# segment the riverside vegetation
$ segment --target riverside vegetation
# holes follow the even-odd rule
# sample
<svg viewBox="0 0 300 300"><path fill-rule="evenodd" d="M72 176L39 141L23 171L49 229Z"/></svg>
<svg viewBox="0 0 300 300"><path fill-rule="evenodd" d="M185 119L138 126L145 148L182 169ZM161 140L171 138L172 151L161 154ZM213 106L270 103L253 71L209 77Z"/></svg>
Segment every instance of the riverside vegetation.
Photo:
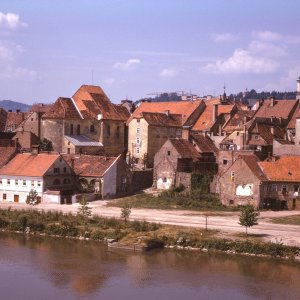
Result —
<svg viewBox="0 0 300 300"><path fill-rule="evenodd" d="M230 253L246 253L256 255L266 255L274 257L278 257L297 258L300 254L300 247L284 246L281 242L273 243L264 243L259 238L241 237L231 239L219 238L219 232L210 230L164 225L142 221L131 221L113 218L107 218L96 216L92 216L88 218L84 218L80 215L66 214L56 211L49 212L32 210L14 210L9 208L0 210L0 229L8 231L20 232L26 234L35 234L74 238L81 238L90 239L96 241L103 241L107 239L115 239L123 244L167 247L185 249L195 249L209 251L224 251Z"/></svg>

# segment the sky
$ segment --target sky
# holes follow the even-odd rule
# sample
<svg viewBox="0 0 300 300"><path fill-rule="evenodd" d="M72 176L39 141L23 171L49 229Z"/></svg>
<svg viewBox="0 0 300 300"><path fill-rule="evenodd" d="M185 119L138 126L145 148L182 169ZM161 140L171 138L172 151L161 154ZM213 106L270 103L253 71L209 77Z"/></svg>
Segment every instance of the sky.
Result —
<svg viewBox="0 0 300 300"><path fill-rule="evenodd" d="M176 92L183 91L200 95L222 95L224 83L228 94L253 89L257 91L296 91L296 80L300 74L300 0L133 0L0 0L0 99L9 99L26 103L53 102L60 96L71 97L82 84L92 84L101 86L110 99L117 104L123 99L135 100L161 92Z"/></svg>

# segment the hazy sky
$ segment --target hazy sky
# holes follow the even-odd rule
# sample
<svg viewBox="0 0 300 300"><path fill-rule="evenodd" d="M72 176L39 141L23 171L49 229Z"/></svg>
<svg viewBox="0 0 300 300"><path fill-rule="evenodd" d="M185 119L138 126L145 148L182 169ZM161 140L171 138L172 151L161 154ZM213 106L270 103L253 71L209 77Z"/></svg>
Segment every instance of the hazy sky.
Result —
<svg viewBox="0 0 300 300"><path fill-rule="evenodd" d="M258 91L267 90L296 90L296 79L300 74L300 0L159 0L0 0L0 99L10 99L27 103L40 102L54 102L58 96L71 97L82 84L93 84L101 86L114 103L126 98L137 100L153 92L190 91L199 95L211 94L216 95L221 93L225 81L228 93L254 88Z"/></svg>

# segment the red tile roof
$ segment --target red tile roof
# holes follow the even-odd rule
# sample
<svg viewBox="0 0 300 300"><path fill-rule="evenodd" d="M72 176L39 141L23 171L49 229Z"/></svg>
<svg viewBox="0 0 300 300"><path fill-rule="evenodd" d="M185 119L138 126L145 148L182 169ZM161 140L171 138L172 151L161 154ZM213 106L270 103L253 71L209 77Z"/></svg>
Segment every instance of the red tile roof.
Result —
<svg viewBox="0 0 300 300"><path fill-rule="evenodd" d="M192 158L194 161L199 159L200 157L200 155L195 148L192 143L187 140L175 138L172 138L168 140L170 141L170 142L182 158Z"/></svg>
<svg viewBox="0 0 300 300"><path fill-rule="evenodd" d="M279 139L283 139L285 134L285 133L284 129L278 126L274 126L269 124L257 123L256 124L251 131L251 134L260 135L258 136L262 137L257 139L252 137L251 138L248 143L250 145L272 145L273 143L273 139L275 138ZM272 132L272 127L274 131L274 133L272 133Z"/></svg>
<svg viewBox="0 0 300 300"><path fill-rule="evenodd" d="M180 127L183 125L182 122L182 115L178 114L155 113L144 112L142 112L140 117L142 117L146 120L149 125L156 126L161 126L176 127Z"/></svg>
<svg viewBox="0 0 300 300"><path fill-rule="evenodd" d="M100 113L103 119L113 120L126 121L130 116L130 114L126 108L119 105L116 105L111 102L102 89L98 86L82 85L73 96L75 102L78 109L83 117L84 118L90 118L95 119Z"/></svg>
<svg viewBox="0 0 300 300"><path fill-rule="evenodd" d="M32 105L29 111L31 112L44 113L48 112L51 109L52 105L52 104L37 103Z"/></svg>
<svg viewBox="0 0 300 300"><path fill-rule="evenodd" d="M292 117L293 110L295 109L298 101L296 100L275 100L267 99L269 100L264 100L262 104L257 111L255 115L255 117L269 118L273 117L276 118L280 118L280 117L286 120L287 120ZM272 106L272 102L274 102L274 106Z"/></svg>
<svg viewBox="0 0 300 300"><path fill-rule="evenodd" d="M244 121L244 117L248 121L252 118L255 113L255 111L245 110L238 110L233 116L224 126L223 130L229 133L235 130L236 129L242 128L241 124L242 125Z"/></svg>
<svg viewBox="0 0 300 300"><path fill-rule="evenodd" d="M206 103L206 107L205 109L196 122L192 129L194 131L207 131L212 127L214 123L213 118L213 113L214 105L218 104L218 117L222 114L231 114L231 112L237 107L233 104L220 104L220 99L218 103L216 98L215 100L209 100L204 103Z"/></svg>
<svg viewBox="0 0 300 300"><path fill-rule="evenodd" d="M239 155L239 158L243 160L256 177L260 179L261 180L265 180L266 178L264 173L261 169L259 163L260 165L260 162L257 156L252 154L253 155Z"/></svg>
<svg viewBox="0 0 300 300"><path fill-rule="evenodd" d="M186 124L189 120L189 119L195 111L203 102L202 100L198 100L194 101L188 101L166 102L142 102L139 106L133 113L129 119L128 118L127 125L128 125L132 119L137 118L142 112L163 113L167 111L171 114L181 114L182 116L182 120L183 124Z"/></svg>
<svg viewBox="0 0 300 300"><path fill-rule="evenodd" d="M69 98L60 97L51 106L43 116L42 118L47 119L65 119L63 118L72 119L77 119L81 118L75 107L71 99Z"/></svg>
<svg viewBox="0 0 300 300"><path fill-rule="evenodd" d="M14 147L0 147L0 154L1 152L0 159L0 168L1 168L5 165L16 155L17 151L18 150Z"/></svg>
<svg viewBox="0 0 300 300"><path fill-rule="evenodd" d="M113 165L117 158L117 157L96 156L90 155L63 155L63 156L65 160L69 165L72 169L72 158L74 162L74 171L77 176L88 177L102 177L111 165Z"/></svg>
<svg viewBox="0 0 300 300"><path fill-rule="evenodd" d="M287 129L295 129L296 121L296 119L300 117L300 103L298 100L297 106L287 126Z"/></svg>
<svg viewBox="0 0 300 300"><path fill-rule="evenodd" d="M24 153L22 154L18 154L6 165L0 169L0 175L22 176L35 177L42 177L53 164L61 155L55 154L47 154L41 153L36 155L28 153Z"/></svg>
<svg viewBox="0 0 300 300"><path fill-rule="evenodd" d="M6 131L13 130L22 123L26 116L24 112L8 112L7 115L6 127Z"/></svg>
<svg viewBox="0 0 300 300"><path fill-rule="evenodd" d="M200 152L203 153L211 152L215 154L217 154L219 153L219 149L215 146L214 142L207 136L200 134L192 134L191 137L192 142L196 144L199 149Z"/></svg>
<svg viewBox="0 0 300 300"><path fill-rule="evenodd" d="M269 181L295 182L300 182L300 156L282 156L282 157L277 160L278 161L266 162L259 162L260 167L263 171Z"/></svg>

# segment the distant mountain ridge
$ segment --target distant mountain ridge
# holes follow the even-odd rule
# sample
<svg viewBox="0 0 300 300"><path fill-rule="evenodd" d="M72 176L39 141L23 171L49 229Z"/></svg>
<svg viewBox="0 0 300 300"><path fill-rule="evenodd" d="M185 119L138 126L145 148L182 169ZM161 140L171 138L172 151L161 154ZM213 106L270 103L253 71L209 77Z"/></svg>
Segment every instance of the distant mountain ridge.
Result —
<svg viewBox="0 0 300 300"><path fill-rule="evenodd" d="M18 109L23 112L27 112L30 109L31 105L25 104L23 103L10 100L0 100L0 107L4 108L6 111L13 110L11 111L16 111Z"/></svg>

